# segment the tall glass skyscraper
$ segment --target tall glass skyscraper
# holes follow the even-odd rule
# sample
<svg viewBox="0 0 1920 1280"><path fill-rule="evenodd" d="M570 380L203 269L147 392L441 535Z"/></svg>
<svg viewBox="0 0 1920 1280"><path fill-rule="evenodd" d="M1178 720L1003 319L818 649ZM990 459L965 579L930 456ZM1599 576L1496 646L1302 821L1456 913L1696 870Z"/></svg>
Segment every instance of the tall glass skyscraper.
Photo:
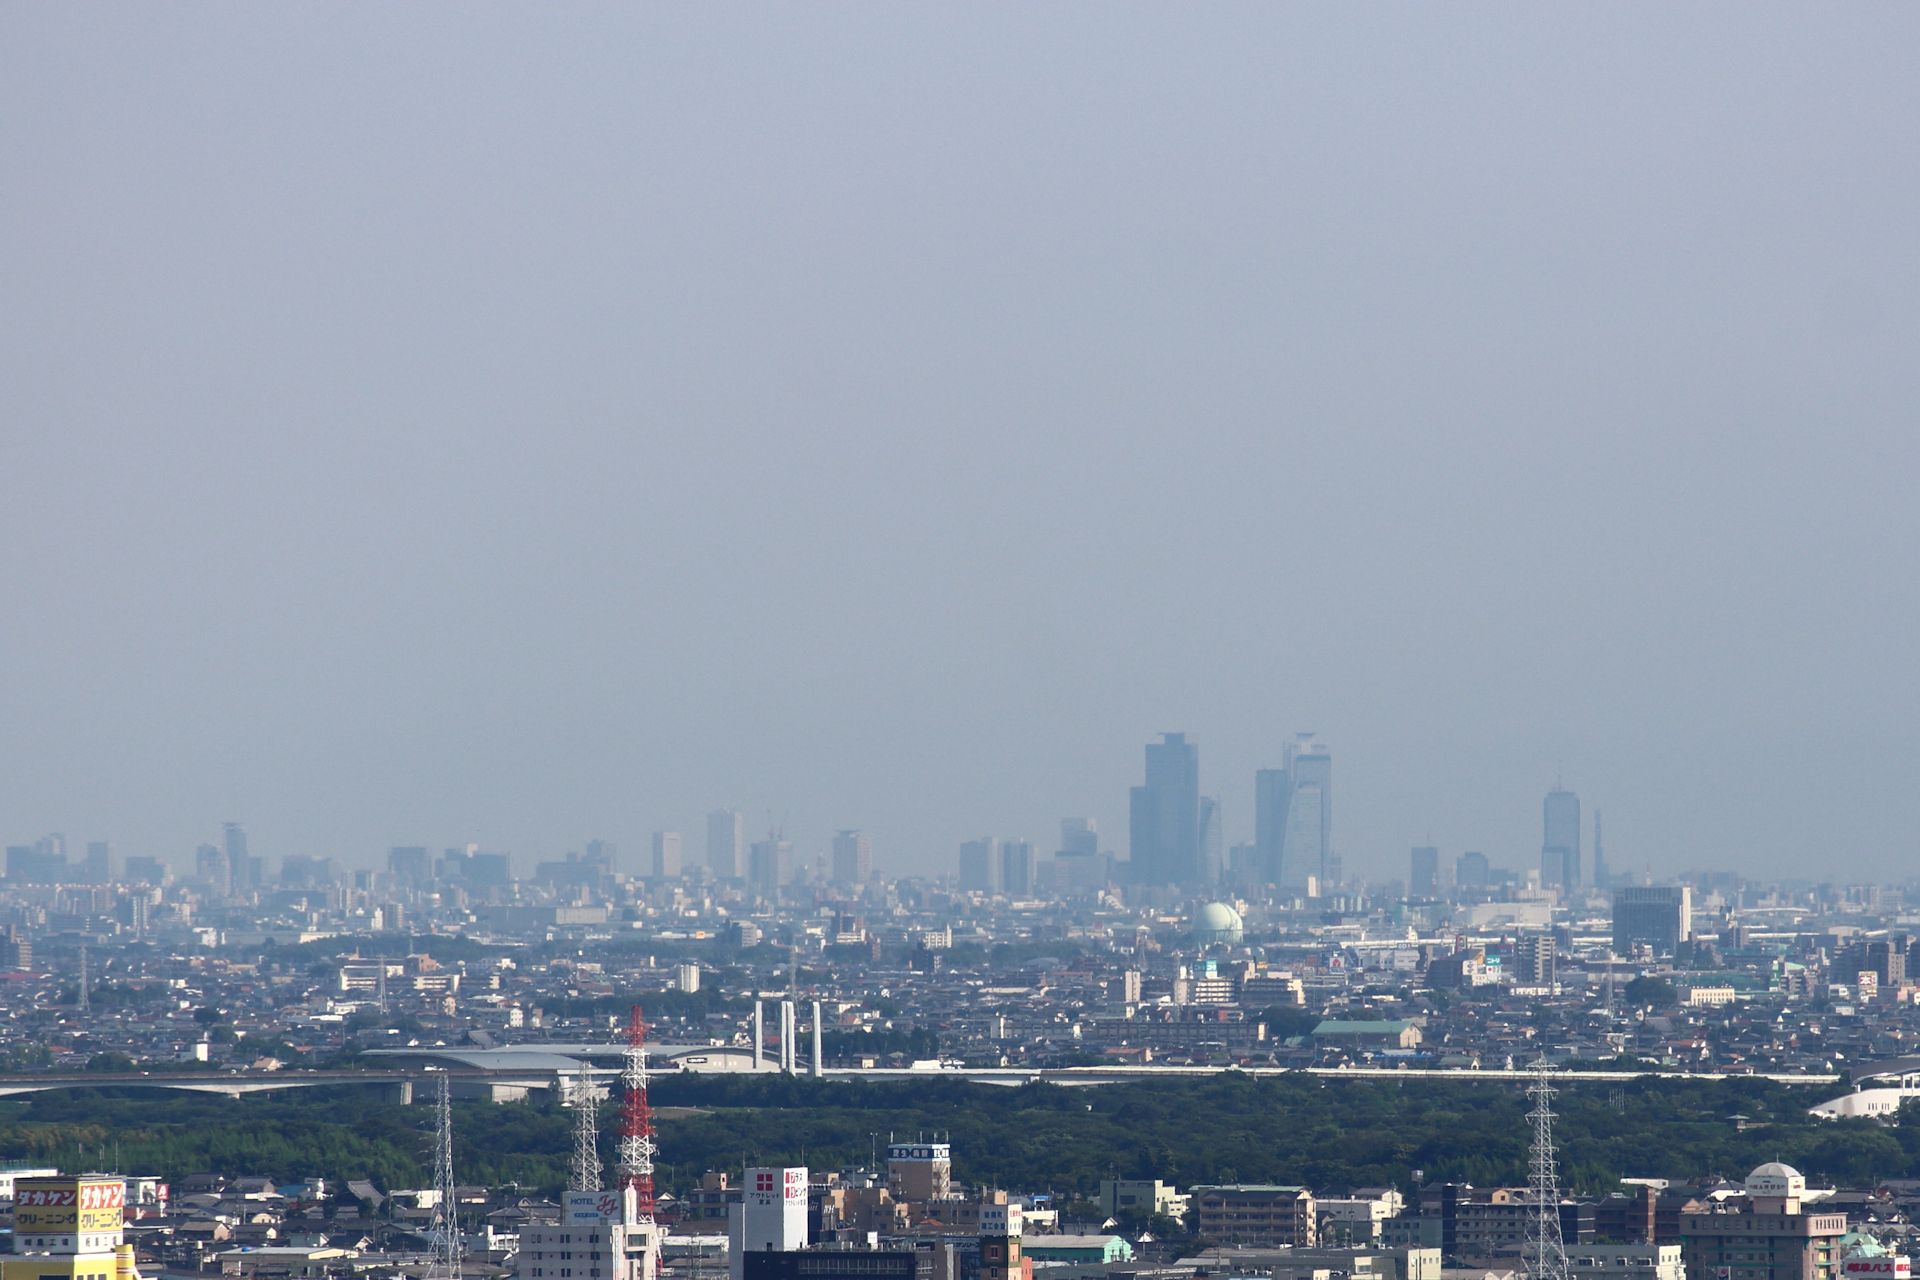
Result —
<svg viewBox="0 0 1920 1280"><path fill-rule="evenodd" d="M1317 879L1323 890L1333 877L1334 864L1331 836L1333 793L1331 751L1311 733L1301 733L1286 747L1286 772L1292 785L1285 830L1280 883L1288 887L1305 887L1310 877Z"/></svg>
<svg viewBox="0 0 1920 1280"><path fill-rule="evenodd" d="M1165 733L1160 742L1145 747L1145 784L1132 788L1130 798L1130 840L1131 878L1136 885L1164 885L1188 884L1206 881L1203 859L1197 745L1188 743L1183 733Z"/></svg>
<svg viewBox="0 0 1920 1280"><path fill-rule="evenodd" d="M1261 769L1255 774L1255 843L1258 883L1278 885L1283 883L1283 857L1288 817L1292 796L1292 781L1286 769Z"/></svg>
<svg viewBox="0 0 1920 1280"><path fill-rule="evenodd" d="M1540 879L1543 886L1556 886L1571 889L1579 887L1582 882L1580 803L1577 794L1556 785L1547 793L1543 806L1543 842Z"/></svg>
<svg viewBox="0 0 1920 1280"><path fill-rule="evenodd" d="M707 862L716 878L728 879L741 877L746 846L744 814L736 810L721 809L711 812L707 819Z"/></svg>

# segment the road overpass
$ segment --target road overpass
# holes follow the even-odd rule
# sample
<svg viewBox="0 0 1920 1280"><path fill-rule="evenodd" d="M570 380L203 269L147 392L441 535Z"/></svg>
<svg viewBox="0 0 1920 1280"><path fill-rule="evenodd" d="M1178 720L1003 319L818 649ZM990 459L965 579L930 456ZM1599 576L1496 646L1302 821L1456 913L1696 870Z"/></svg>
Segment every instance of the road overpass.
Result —
<svg viewBox="0 0 1920 1280"><path fill-rule="evenodd" d="M501 1102L522 1100L532 1091L554 1087L553 1075L374 1070L205 1072L164 1070L141 1072L70 1072L0 1075L0 1099L52 1091L96 1089L152 1089L220 1095L235 1098L255 1094L318 1088L349 1088L371 1090L375 1101L405 1104L414 1102L418 1088L429 1084L441 1073L449 1078L454 1096Z"/></svg>
<svg viewBox="0 0 1920 1280"><path fill-rule="evenodd" d="M490 1067L426 1065L435 1056L432 1050L414 1050L410 1067L320 1071L283 1070L106 1072L77 1072L0 1075L0 1098L47 1091L104 1088L152 1088L239 1097L252 1094L311 1088L362 1088L374 1090L377 1100L404 1103L426 1098L422 1089L445 1075L455 1096L501 1102L520 1101L537 1091L575 1088L583 1067L597 1092L603 1093L619 1073L618 1067L590 1065L564 1055L539 1055ZM1531 1074L1523 1070L1421 1067L1244 1067L1118 1064L1051 1068L878 1068L828 1069L825 1080L900 1081L962 1081L1014 1087L1034 1083L1084 1087L1130 1082L1203 1079L1232 1071L1256 1078L1306 1075L1334 1079L1387 1079L1414 1084L1449 1080L1524 1084ZM1835 1073L1723 1073L1573 1069L1553 1072L1555 1080L1584 1083L1623 1083L1645 1079L1669 1079L1724 1083L1752 1078L1785 1085L1834 1085L1842 1079ZM670 1075L690 1068L666 1066L661 1074Z"/></svg>

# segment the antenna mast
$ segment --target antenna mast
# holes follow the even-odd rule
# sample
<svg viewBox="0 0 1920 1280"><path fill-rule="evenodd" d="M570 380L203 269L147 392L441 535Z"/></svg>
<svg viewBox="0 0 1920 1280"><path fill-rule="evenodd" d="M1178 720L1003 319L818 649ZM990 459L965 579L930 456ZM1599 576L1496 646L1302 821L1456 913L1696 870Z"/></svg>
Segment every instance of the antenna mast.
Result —
<svg viewBox="0 0 1920 1280"><path fill-rule="evenodd" d="M1529 1280L1570 1280L1570 1266L1565 1254L1559 1214L1560 1196L1557 1181L1557 1164L1552 1132L1551 1101L1556 1092L1550 1082L1550 1066L1544 1054L1532 1065L1533 1079L1526 1091L1535 1104L1527 1116L1533 1127L1530 1169L1530 1188L1536 1211L1528 1244L1527 1273Z"/></svg>
<svg viewBox="0 0 1920 1280"><path fill-rule="evenodd" d="M628 1029L628 1042L621 1079L625 1090L621 1116L621 1138L619 1146L620 1171L624 1187L632 1193L629 1199L631 1222L651 1224L654 1220L655 1196L653 1176L653 1158L657 1150L647 1091L649 1077L646 1050L647 1027L641 1006L637 1004L631 1007Z"/></svg>
<svg viewBox="0 0 1920 1280"><path fill-rule="evenodd" d="M594 1094L589 1065L582 1061L573 1102L576 1111L573 1190L585 1192L597 1192L602 1189L597 1126L598 1102Z"/></svg>
<svg viewBox="0 0 1920 1280"><path fill-rule="evenodd" d="M432 1249L427 1275L430 1280L459 1280L462 1254L457 1216L457 1195L454 1180L452 1158L452 1119L449 1078L443 1071L437 1079L437 1125L435 1159L435 1181L437 1196L432 1228Z"/></svg>

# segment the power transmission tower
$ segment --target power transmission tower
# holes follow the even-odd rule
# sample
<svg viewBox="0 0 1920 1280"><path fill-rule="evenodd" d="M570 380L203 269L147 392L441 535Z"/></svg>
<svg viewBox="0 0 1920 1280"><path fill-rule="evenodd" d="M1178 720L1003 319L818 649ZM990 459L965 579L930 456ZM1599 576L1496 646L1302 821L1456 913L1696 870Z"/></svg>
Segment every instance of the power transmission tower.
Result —
<svg viewBox="0 0 1920 1280"><path fill-rule="evenodd" d="M602 1189L597 1126L598 1101L595 1097L588 1065L582 1061L573 1102L576 1112L573 1178L573 1190L585 1192L597 1192Z"/></svg>
<svg viewBox="0 0 1920 1280"><path fill-rule="evenodd" d="M1527 1272L1530 1280L1570 1280L1571 1274L1562 1236L1556 1154L1553 1141L1551 1101L1557 1091L1551 1085L1549 1064L1543 1054L1532 1066L1533 1079L1526 1092L1535 1105L1527 1116L1533 1127L1529 1184L1536 1212L1528 1243Z"/></svg>
<svg viewBox="0 0 1920 1280"><path fill-rule="evenodd" d="M83 1015L90 1012L88 950L84 941L79 947L79 977L77 1011Z"/></svg>
<svg viewBox="0 0 1920 1280"><path fill-rule="evenodd" d="M432 1249L426 1280L459 1280L462 1256L457 1215L457 1196L453 1172L452 1118L449 1077L443 1073L438 1076L435 1175L437 1198L432 1227Z"/></svg>

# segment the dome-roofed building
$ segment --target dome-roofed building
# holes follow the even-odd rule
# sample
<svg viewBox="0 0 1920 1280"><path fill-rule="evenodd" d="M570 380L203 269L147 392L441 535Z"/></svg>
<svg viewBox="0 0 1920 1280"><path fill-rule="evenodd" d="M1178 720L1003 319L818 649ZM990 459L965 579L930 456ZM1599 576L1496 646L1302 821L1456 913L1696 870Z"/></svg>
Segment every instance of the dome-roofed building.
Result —
<svg viewBox="0 0 1920 1280"><path fill-rule="evenodd" d="M1746 1177L1745 1186L1749 1197L1753 1200L1756 1212L1768 1213L1797 1212L1806 1190L1805 1178L1797 1169L1774 1160L1758 1166Z"/></svg>
<svg viewBox="0 0 1920 1280"><path fill-rule="evenodd" d="M1807 1181L1795 1168L1775 1160L1756 1167L1745 1180L1746 1205L1732 1212L1682 1212L1680 1226L1686 1275L1721 1280L1842 1280L1839 1242L1849 1228L1845 1212L1808 1212L1804 1206Z"/></svg>
<svg viewBox="0 0 1920 1280"><path fill-rule="evenodd" d="M1244 925L1241 915L1229 904L1217 901L1205 904L1195 915L1192 922L1194 941L1202 946L1214 944L1239 945L1244 936Z"/></svg>

